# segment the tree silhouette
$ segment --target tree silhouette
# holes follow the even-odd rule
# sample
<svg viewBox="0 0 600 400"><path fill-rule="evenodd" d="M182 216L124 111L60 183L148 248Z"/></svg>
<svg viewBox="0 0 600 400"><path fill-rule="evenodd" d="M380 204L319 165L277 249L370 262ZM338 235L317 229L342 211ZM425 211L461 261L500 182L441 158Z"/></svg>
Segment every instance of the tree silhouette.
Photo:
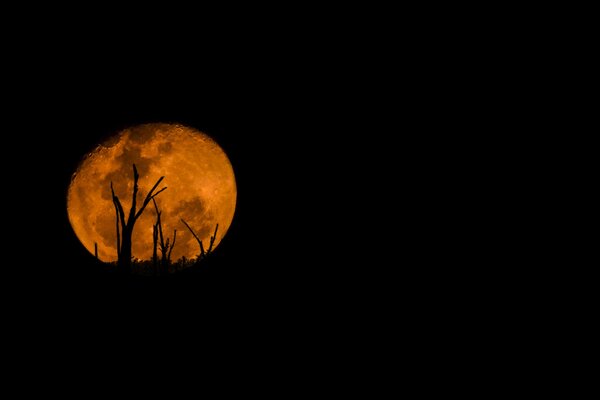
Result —
<svg viewBox="0 0 600 400"><path fill-rule="evenodd" d="M153 253L152 260L154 273L155 275L159 275L158 259L157 253L158 235L158 229L157 225L159 224L154 224L153 227Z"/></svg>
<svg viewBox="0 0 600 400"><path fill-rule="evenodd" d="M151 198L155 207L157 215L157 221L153 228L153 262L155 270L158 272L157 244L160 244L161 258L161 267L160 272L164 274L168 273L168 268L171 261L171 253L175 244L177 231L176 229L174 230L173 241L174 242L170 243L170 238L168 238L164 241L161 218L161 213L154 198ZM158 238L160 238L160 243L158 243Z"/></svg>
<svg viewBox="0 0 600 400"><path fill-rule="evenodd" d="M115 194L111 180L111 187L112 197L116 212L117 248L118 261L117 264L120 271L128 273L131 272L132 252L132 236L135 223L141 215L150 201L167 188L165 187L154 193L157 187L164 178L162 175L148 193L140 209L136 210L137 204L136 204L138 189L139 174L134 163L133 165L134 183L131 207L127 220L125 220L125 214L119 198Z"/></svg>
<svg viewBox="0 0 600 400"><path fill-rule="evenodd" d="M197 260L198 262L205 258L207 256L212 252L214 241L215 241L218 229L218 224L216 224L216 228L215 229L214 234L210 239L209 247L205 253L205 250L202 241L196 234L190 226L182 219L181 220L192 234L197 241L198 241L200 248L200 255L199 255Z"/></svg>

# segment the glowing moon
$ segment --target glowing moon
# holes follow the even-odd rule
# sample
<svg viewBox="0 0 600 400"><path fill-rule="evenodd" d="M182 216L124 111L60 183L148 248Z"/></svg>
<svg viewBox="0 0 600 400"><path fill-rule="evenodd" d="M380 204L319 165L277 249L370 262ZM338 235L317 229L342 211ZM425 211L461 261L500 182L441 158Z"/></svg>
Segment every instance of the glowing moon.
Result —
<svg viewBox="0 0 600 400"><path fill-rule="evenodd" d="M67 207L69 220L76 235L88 251L94 255L96 242L99 259L108 262L117 260L115 214L110 185L111 181L127 215L131 206L133 183L132 164L136 164L140 176L137 203L138 209L147 193L161 176L165 177L160 186L168 188L155 198L160 210L164 234L172 239L173 230L177 228L177 240L172 252L172 260L176 261L183 256L189 259L197 256L200 252L198 243L180 220L185 219L206 246L218 223L219 227L214 247L218 245L230 226L235 212L237 191L232 165L224 152L215 141L205 134L192 128L176 124L152 123L125 129L98 146L83 159L72 178L67 194ZM154 206L150 203L135 225L132 240L132 257L143 260L151 259L153 251L153 224L157 221Z"/></svg>

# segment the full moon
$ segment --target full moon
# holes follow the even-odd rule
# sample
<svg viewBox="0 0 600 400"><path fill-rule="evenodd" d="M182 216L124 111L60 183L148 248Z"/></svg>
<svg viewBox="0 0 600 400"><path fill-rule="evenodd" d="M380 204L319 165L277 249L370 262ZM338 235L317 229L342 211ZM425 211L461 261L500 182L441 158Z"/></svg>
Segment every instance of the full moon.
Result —
<svg viewBox="0 0 600 400"><path fill-rule="evenodd" d="M84 157L72 177L67 196L67 208L69 221L76 235L86 249L92 254L97 253L100 260L110 262L117 260L116 214L111 191L111 183L127 215L131 207L134 183L133 174L133 163L139 173L137 204L138 211L147 194L160 177L165 176L157 189L168 187L154 198L159 209L164 237L173 240L174 230L177 230L175 245L172 250L171 258L174 262L182 257L190 259L199 256L200 248L198 242L181 220L186 222L207 247L218 223L218 229L213 248L218 246L231 224L235 212L237 192L233 168L226 154L213 139L198 130L178 124L152 123L135 126L121 131L99 145ZM153 253L153 231L157 218L155 206L150 202L135 224L132 239L132 257L141 260L151 260Z"/></svg>

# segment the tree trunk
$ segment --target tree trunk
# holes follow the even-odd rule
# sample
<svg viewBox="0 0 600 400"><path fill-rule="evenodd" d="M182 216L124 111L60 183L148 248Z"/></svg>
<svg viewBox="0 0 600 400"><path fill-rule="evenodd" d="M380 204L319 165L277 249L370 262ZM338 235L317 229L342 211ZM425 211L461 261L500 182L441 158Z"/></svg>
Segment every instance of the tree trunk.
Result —
<svg viewBox="0 0 600 400"><path fill-rule="evenodd" d="M163 252L161 262L163 276L168 274L168 267L169 263L165 252L164 254Z"/></svg>
<svg viewBox="0 0 600 400"><path fill-rule="evenodd" d="M139 174L134 163L133 168L134 181L131 208L126 223L125 220L125 214L121 203L115 192L111 181L111 191L116 213L117 238L118 268L122 273L130 273L132 269L132 235L135 223L141 215L150 201L159 194L166 189L166 187L154 192L157 187L164 178L164 176L160 177L147 194L145 199L138 211L136 204L137 197ZM121 236L119 239L119 221L121 224Z"/></svg>
<svg viewBox="0 0 600 400"><path fill-rule="evenodd" d="M118 260L118 264L120 271L126 273L130 273L132 268L131 257L132 259L132 229L126 229L122 231L121 244L121 249L120 256Z"/></svg>

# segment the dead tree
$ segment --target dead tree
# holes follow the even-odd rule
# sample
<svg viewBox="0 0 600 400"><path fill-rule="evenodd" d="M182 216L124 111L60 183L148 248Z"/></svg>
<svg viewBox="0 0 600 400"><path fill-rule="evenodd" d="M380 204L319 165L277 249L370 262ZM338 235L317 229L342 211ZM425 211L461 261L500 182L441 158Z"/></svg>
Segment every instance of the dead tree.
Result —
<svg viewBox="0 0 600 400"><path fill-rule="evenodd" d="M168 273L168 268L171 262L171 253L174 246L176 242L176 237L177 229L174 230L173 241L174 242L170 243L170 238L164 239L162 227L161 216L161 211L159 211L157 204L154 198L152 200L154 204L156 210L157 216L157 221L153 228L153 235L154 251L153 256L155 271L159 270L158 269L157 256L157 243L159 244L161 253L161 269L164 274ZM158 238L160 238L160 243L158 243Z"/></svg>
<svg viewBox="0 0 600 400"><path fill-rule="evenodd" d="M205 251L202 241L196 234L190 226L182 219L181 220L192 234L197 241L198 241L200 249L200 254L197 259L197 261L200 261L210 254L212 251L213 247L216 237L218 229L218 224L216 224L216 229L215 227L214 235L210 237L209 248Z"/></svg>
<svg viewBox="0 0 600 400"><path fill-rule="evenodd" d="M167 188L165 187L159 190L155 194L154 192L160 183L164 178L164 176L160 177L148 193L139 210L137 210L137 199L139 175L135 164L133 164L134 182L131 207L126 221L125 214L121 202L114 192L112 181L111 182L111 189L113 202L116 210L117 243L118 267L122 272L131 272L132 246L132 236L134 227L136 222L143 212L150 201Z"/></svg>

